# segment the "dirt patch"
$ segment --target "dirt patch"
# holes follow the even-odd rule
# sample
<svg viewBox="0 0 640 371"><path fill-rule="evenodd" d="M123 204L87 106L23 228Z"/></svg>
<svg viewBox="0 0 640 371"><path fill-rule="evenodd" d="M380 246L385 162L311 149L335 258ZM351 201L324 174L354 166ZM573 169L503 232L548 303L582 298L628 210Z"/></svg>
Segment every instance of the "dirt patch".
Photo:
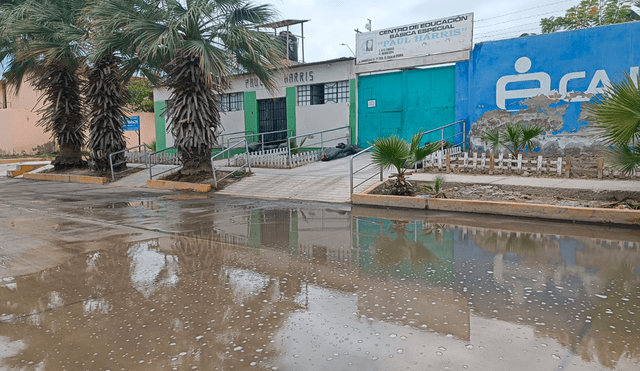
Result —
<svg viewBox="0 0 640 371"><path fill-rule="evenodd" d="M640 209L640 192L624 191L596 191L580 189L548 188L517 186L495 185L483 185L452 183L445 183L442 188L442 192L447 199L455 199L522 203L557 205L562 206L631 209ZM413 182L416 196L431 194L423 189L423 185L433 185L433 182ZM386 182L374 190L372 194L390 194L390 185Z"/></svg>
<svg viewBox="0 0 640 371"><path fill-rule="evenodd" d="M175 173L169 174L161 178L161 180L181 182L201 184L209 184L213 186L214 182L212 174L204 172L196 174L188 175L181 174L179 171ZM216 176L218 180L218 185L217 189L220 190L228 185L239 181L243 178L253 174L243 171L236 171L232 172L226 171L220 171L216 171Z"/></svg>
<svg viewBox="0 0 640 371"><path fill-rule="evenodd" d="M84 168L75 168L62 170L58 170L50 169L42 171L41 173L51 174L70 175L74 175L96 177L106 177L110 183L111 181L111 173L103 173L96 171L91 170L88 167ZM123 178L136 173L142 171L146 170L146 168L138 167L130 167L123 171L117 172L115 175L115 182Z"/></svg>

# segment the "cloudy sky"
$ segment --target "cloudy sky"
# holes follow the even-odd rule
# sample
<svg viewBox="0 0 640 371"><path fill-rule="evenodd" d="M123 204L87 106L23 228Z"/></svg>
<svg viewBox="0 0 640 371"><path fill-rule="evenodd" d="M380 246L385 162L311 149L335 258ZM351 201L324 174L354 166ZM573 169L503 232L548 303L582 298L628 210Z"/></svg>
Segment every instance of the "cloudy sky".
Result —
<svg viewBox="0 0 640 371"><path fill-rule="evenodd" d="M305 41L305 62L314 62L352 55L348 48L339 44L345 43L355 50L355 28L364 31L368 19L372 20L372 30L376 30L473 12L474 16L474 43L516 37L524 33L540 33L539 23L541 18L552 16L563 16L567 9L580 3L580 0L490 0L478 1L464 0L452 1L430 0L353 0L346 1L335 0L263 0L259 3L269 3L279 11L282 19L307 19L311 21L304 25ZM292 26L291 32L300 35L300 26Z"/></svg>

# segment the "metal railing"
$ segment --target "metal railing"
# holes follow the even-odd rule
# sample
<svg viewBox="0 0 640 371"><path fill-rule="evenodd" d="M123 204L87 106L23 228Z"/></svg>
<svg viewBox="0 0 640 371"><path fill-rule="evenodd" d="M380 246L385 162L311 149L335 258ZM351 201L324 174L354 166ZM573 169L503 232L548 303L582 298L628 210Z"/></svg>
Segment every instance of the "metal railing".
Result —
<svg viewBox="0 0 640 371"><path fill-rule="evenodd" d="M463 119L450 124L448 124L438 128L422 132L423 136L429 134L440 131L441 150L443 149L445 142L451 139L462 135L462 139L460 143L451 145L454 147L462 145L462 150L466 152L466 143L467 139L466 130L466 123ZM376 176L377 174L371 176L354 186L354 175L359 172L373 165L373 162L370 163L355 171L354 172L353 166L354 158L358 157L374 148L373 145L350 157L350 194L353 194L353 189ZM461 132L447 137L444 136L444 130L450 127L462 124L462 128ZM383 179L383 173L381 168L379 175L381 182ZM416 170L417 168L417 162L416 164Z"/></svg>
<svg viewBox="0 0 640 371"><path fill-rule="evenodd" d="M219 141L218 141L221 145L221 149L223 150L229 147L225 145L225 137L229 138L235 135L241 134L246 135L252 135L254 131L250 130L242 130L244 131L239 131L228 133L224 133L219 136ZM227 156L231 155L228 151Z"/></svg>
<svg viewBox="0 0 640 371"><path fill-rule="evenodd" d="M274 134L286 132L287 133L286 137L288 138L293 133L293 129L286 129L284 130L280 130L268 132L260 133L256 133L239 136L233 137L227 139L227 149L231 147L231 141L237 139L241 141L244 140L248 143L253 143L255 137L259 137L259 141L261 144L261 150L265 150L264 146L273 143L282 143L287 139L276 140L265 142L264 139L265 136Z"/></svg>
<svg viewBox="0 0 640 371"><path fill-rule="evenodd" d="M374 163L370 162L366 165L354 171L354 159L372 150L375 146L371 146L363 150L350 157L350 195L352 195L355 188L359 186L378 175L380 180L383 181L383 172L382 167L379 172L380 173L376 173L365 179L361 182L355 185L354 184L354 175L374 165Z"/></svg>
<svg viewBox="0 0 640 371"><path fill-rule="evenodd" d="M344 126L342 127L334 128L316 132L292 136L287 139L288 154L289 160L289 164L291 164L292 149L292 145L293 141L299 138L303 138L314 139L316 135L320 135L320 142L307 143L306 140L304 144L307 147L314 147L314 145L320 144L320 148L323 149L325 148L325 134L328 133L347 129L347 134L346 138L347 144L350 144L351 138L351 126ZM328 138L326 142L335 141L340 139L343 137L336 137L332 138Z"/></svg>
<svg viewBox="0 0 640 371"><path fill-rule="evenodd" d="M148 166L147 155L147 146L145 145L138 145L138 146L127 148L123 150L111 153L109 156L109 160L111 173L111 180L114 181L115 179L114 165L116 166L127 162L126 159L126 154L125 157L125 161L114 164L113 161L113 156L122 153L130 152L135 149L142 147L144 148L144 151L138 151L141 155L142 153L145 160L145 166Z"/></svg>
<svg viewBox="0 0 640 371"><path fill-rule="evenodd" d="M466 151L466 144L467 140L466 129L466 121L462 120L450 124L434 129L422 132L423 139L425 135L440 131L440 135L441 149L444 149L444 143L449 141L449 140L457 137L462 136L461 144L456 144L450 143L454 146L462 145L462 151ZM462 128L461 132L445 138L444 133L444 129L458 125L462 124Z"/></svg>
<svg viewBox="0 0 640 371"><path fill-rule="evenodd" d="M151 161L152 156L157 156L170 150L174 150L174 147L169 147L158 151L156 151L148 154L147 159L147 166L149 170L149 179L152 180L154 176L158 176L165 173L170 172L176 169L181 167L183 165L177 165L169 169L158 173L154 175L152 171L153 166L165 164L170 161L175 162L175 158L172 158L152 164Z"/></svg>
<svg viewBox="0 0 640 371"><path fill-rule="evenodd" d="M250 155L248 149L248 143L246 139L245 139L229 147L217 154L211 157L211 165L213 174L214 186L217 190L218 182L232 175L236 172L248 167L249 172L251 172ZM239 145L244 143L244 147L246 151L244 155L245 155L245 163L237 168L230 171L230 173L218 180L216 173L216 168L214 164L214 160L218 157L222 156L225 153L233 149L238 147Z"/></svg>

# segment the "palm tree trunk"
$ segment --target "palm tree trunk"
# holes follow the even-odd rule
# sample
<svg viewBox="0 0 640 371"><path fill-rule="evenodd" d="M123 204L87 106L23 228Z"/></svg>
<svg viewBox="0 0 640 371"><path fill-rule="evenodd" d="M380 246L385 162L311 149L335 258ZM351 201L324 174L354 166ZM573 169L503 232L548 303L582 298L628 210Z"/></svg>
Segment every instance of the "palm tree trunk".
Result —
<svg viewBox="0 0 640 371"><path fill-rule="evenodd" d="M81 99L80 81L75 68L66 65L62 62L55 62L43 67L46 71L35 79L34 87L38 90L43 92L44 100L43 106L38 112L43 115L38 122L39 126L44 126L45 130L53 133L60 148L60 153L52 163L57 171L69 168L86 166L86 162L82 158L82 150L85 140L85 135L83 129L84 112Z"/></svg>
<svg viewBox="0 0 640 371"><path fill-rule="evenodd" d="M175 138L174 145L182 162L181 174L190 175L202 172L212 173L210 161L212 149L216 142L215 130L221 126L218 99L215 91L219 89L201 69L199 57L185 55L179 55L172 61L172 65L168 72L168 87L172 90L172 94L167 103L167 111L170 117L170 124L169 129Z"/></svg>
<svg viewBox="0 0 640 371"><path fill-rule="evenodd" d="M62 143L59 142L59 154L54 160L51 164L54 165L54 170L62 170L70 168L80 167L84 167L87 163L82 158L82 154L81 147L74 144Z"/></svg>
<svg viewBox="0 0 640 371"><path fill-rule="evenodd" d="M110 171L110 154L126 149L126 142L124 136L124 121L126 117L125 107L127 95L119 63L119 59L112 54L104 54L88 72L88 80L84 91L87 103L90 109L87 118L90 130L89 144L91 161L90 165L91 169L105 174ZM120 170L127 167L124 153L113 156L114 170Z"/></svg>

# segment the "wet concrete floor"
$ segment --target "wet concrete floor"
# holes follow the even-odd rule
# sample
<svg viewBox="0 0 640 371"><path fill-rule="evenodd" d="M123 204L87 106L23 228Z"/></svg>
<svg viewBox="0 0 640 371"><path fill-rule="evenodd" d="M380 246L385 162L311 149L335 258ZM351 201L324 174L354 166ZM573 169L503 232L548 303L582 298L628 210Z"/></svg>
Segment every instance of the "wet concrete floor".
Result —
<svg viewBox="0 0 640 371"><path fill-rule="evenodd" d="M267 201L96 186L0 180L0 370L535 370L640 370L640 230L458 214L359 208L342 205Z"/></svg>

